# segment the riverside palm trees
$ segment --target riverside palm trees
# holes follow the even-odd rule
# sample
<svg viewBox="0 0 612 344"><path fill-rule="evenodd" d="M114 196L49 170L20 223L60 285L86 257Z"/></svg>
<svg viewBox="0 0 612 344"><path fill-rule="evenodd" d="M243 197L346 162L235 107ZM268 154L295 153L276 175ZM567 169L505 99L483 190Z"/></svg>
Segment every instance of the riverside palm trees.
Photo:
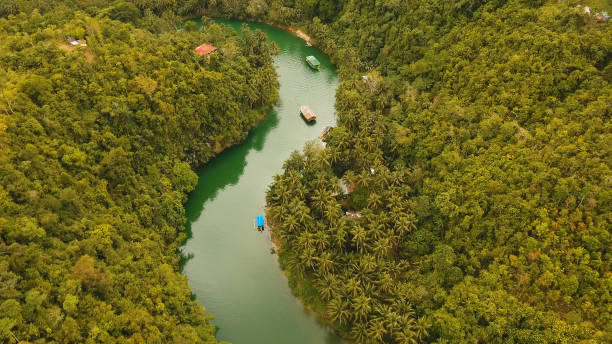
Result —
<svg viewBox="0 0 612 344"><path fill-rule="evenodd" d="M348 302L341 298L342 297L337 297L330 301L327 306L327 314L332 321L337 323L341 326L345 326L352 317L352 314Z"/></svg>
<svg viewBox="0 0 612 344"><path fill-rule="evenodd" d="M416 332L414 315L405 297L395 295L408 291L397 287L398 280L407 265L397 257L397 248L416 227L416 220L402 196L402 190L393 184L393 180L399 177L378 162L374 163L375 171L365 168L359 173L348 172L340 177L333 173L334 164L329 165L328 156L323 157L312 146L305 156L292 155L284 175L276 178L268 193L269 216L273 217L283 248L289 252L283 260L283 264L291 273L311 280L317 297L325 306L325 313L328 319L339 326L345 334L360 343L407 343L427 335L428 323L422 323L420 329ZM363 209L350 208L352 194L345 195L338 192L337 178L342 178L346 185L359 187L367 196ZM360 217L343 217L345 211L359 211ZM368 151L370 143L365 141L363 149ZM335 140L334 135L329 135L331 141Z"/></svg>
<svg viewBox="0 0 612 344"><path fill-rule="evenodd" d="M361 253L365 248L367 235L365 230L363 227L359 226L355 226L351 231L352 237L352 241L356 247L357 251Z"/></svg>

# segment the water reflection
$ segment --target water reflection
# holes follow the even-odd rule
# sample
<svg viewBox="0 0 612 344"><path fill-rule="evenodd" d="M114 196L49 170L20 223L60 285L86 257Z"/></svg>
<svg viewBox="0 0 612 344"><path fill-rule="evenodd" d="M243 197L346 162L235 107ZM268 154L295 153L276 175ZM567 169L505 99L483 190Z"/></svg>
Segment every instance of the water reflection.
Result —
<svg viewBox="0 0 612 344"><path fill-rule="evenodd" d="M230 148L222 153L206 164L198 171L199 180L206 181L203 183L198 183L193 192L189 195L189 199L185 207L188 221L187 226L188 238L191 238L191 224L199 218L207 201L213 201L216 197L226 186L237 184L247 164L246 158L250 150L262 151L264 145L267 133L278 125L279 121L278 113L274 108L269 114L250 134L244 143Z"/></svg>
<svg viewBox="0 0 612 344"><path fill-rule="evenodd" d="M184 254L182 270L189 278L190 287L197 298L216 318L213 322L219 329L217 338L237 344L258 344L281 343L304 344L336 344L340 341L330 328L324 325L296 299L289 288L287 278L279 268L277 256L269 254L271 245L265 234L255 230L252 221L264 212L265 192L274 174L281 172L283 161L288 158L292 151L301 149L305 142L317 137L325 126L335 124L334 107L337 78L330 62L313 48L305 47L304 42L288 33L264 25L252 25L260 28L280 46L281 54L275 58L280 84L280 101L266 120L247 138L246 142L223 153L199 171L199 183L186 206L188 220L187 229L190 238L181 249ZM319 116L316 122L306 124L299 114L299 105L309 104ZM319 56L324 68L321 72L312 71L305 63L304 58L309 55ZM223 21L238 30L242 23Z"/></svg>

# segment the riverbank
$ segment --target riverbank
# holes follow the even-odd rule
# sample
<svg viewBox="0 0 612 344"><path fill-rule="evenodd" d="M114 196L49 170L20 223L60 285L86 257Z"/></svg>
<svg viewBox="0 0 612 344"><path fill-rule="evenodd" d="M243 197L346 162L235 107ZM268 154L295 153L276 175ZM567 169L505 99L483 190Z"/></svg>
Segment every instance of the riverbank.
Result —
<svg viewBox="0 0 612 344"><path fill-rule="evenodd" d="M235 140L227 140L226 137L218 138L215 141L214 153L218 155L230 148L243 143L251 132L255 128L263 122L274 106L278 99L272 104L268 104L257 109L253 109L254 115L252 118L252 123L249 123L248 128L245 128L242 136Z"/></svg>
<svg viewBox="0 0 612 344"><path fill-rule="evenodd" d="M309 43L315 45L312 41L312 37L303 31L305 31L305 30L298 28L293 27L284 25L279 23L269 22L264 22L264 24L272 26L286 31L291 33L297 37Z"/></svg>
<svg viewBox="0 0 612 344"><path fill-rule="evenodd" d="M302 27L290 26L276 22L270 21L259 21L255 20L250 23L263 24L277 28L290 33L295 36L314 46L315 42L311 35L307 33L307 30ZM215 18L224 20L229 19L225 17L219 13L208 13L205 17L215 19ZM188 20L191 18L184 18L184 20Z"/></svg>
<svg viewBox="0 0 612 344"><path fill-rule="evenodd" d="M287 269L287 254L284 252L277 228L278 225L267 215L269 207L266 207L266 219L267 227L270 233L271 241L274 245L280 266L287 279L293 293L307 311L313 313L319 320L328 325L333 327L334 325L332 321L327 314L325 308L327 303L321 299L313 285L312 279L307 276L297 276L295 272ZM349 340L348 335L335 330L336 334L342 338L344 344L352 344L356 342Z"/></svg>
<svg viewBox="0 0 612 344"><path fill-rule="evenodd" d="M339 81L334 67L323 53L314 48L306 46L304 41L293 33L263 24L249 23L251 30L260 29L279 47L279 53L274 59L281 86L279 90L280 100L264 120L250 134L244 143L227 149L197 172L201 181L192 193L186 206L187 227L193 235L181 249L184 256L188 257L182 271L188 277L192 293L216 317L213 323L219 328L217 340L241 344L291 343L296 344L341 344L340 340L333 330L313 311L305 311L305 307L292 291L285 273L280 270L278 257L269 253L273 245L267 234L253 230L253 220L264 213L266 189L293 151L301 149L307 141L317 138L324 127L335 125L335 93ZM306 125L299 115L299 106L303 104L310 104L317 113L319 118L314 125ZM321 61L323 69L315 72L303 61L307 55L314 55ZM244 22L232 20L216 20L216 22L240 30Z"/></svg>

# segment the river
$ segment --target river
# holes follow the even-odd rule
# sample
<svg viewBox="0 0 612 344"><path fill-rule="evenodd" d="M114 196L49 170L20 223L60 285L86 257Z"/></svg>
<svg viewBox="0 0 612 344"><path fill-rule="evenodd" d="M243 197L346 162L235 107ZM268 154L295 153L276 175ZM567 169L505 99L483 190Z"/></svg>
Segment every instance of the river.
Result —
<svg viewBox="0 0 612 344"><path fill-rule="evenodd" d="M212 322L218 327L217 340L240 344L333 344L341 342L331 329L318 321L315 315L308 312L290 290L286 277L280 269L276 255L271 253L272 246L267 228L263 233L254 229L254 221L257 215L264 215L265 193L274 175L281 172L283 163L294 150L300 150L307 141L316 139L326 126L335 124L335 93L339 81L335 69L326 56L313 47L307 47L304 41L283 30L261 24L248 24L253 28L262 29L281 51L275 58L280 85L280 100L267 117L250 135L244 143L225 151L198 171L199 183L190 196L186 208L190 238L181 250L187 258L182 271L188 276L191 289L199 302L217 318ZM299 115L299 105L308 104L318 116L315 124L307 124ZM307 55L315 55L321 63L321 71L311 70L305 62ZM238 30L243 22L228 20L217 20Z"/></svg>

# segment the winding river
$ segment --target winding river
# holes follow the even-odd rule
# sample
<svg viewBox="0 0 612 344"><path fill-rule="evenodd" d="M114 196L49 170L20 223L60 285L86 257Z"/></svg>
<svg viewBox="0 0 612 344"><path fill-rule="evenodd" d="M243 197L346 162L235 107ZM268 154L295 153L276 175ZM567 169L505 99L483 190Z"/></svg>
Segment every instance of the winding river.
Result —
<svg viewBox="0 0 612 344"><path fill-rule="evenodd" d="M186 206L190 238L181 251L188 257L182 269L189 279L191 289L197 298L216 319L212 322L218 327L217 340L240 344L299 344L340 343L339 339L329 327L320 323L291 293L286 277L280 269L276 255L272 254L268 230L262 233L254 229L254 221L257 215L263 215L266 190L274 174L281 172L282 164L294 150L300 150L307 141L316 139L326 126L335 124L335 92L339 81L333 66L321 52L312 47L307 47L304 41L283 30L261 24L248 24L253 28L261 29L280 47L280 54L275 58L280 84L280 100L263 122L254 130L243 144L229 149L199 170L199 183L192 193ZM302 103L308 105L319 115L315 124L306 124L299 116L299 107ZM312 71L304 61L307 55L315 55L322 64L321 71ZM239 30L243 22L227 20L218 20Z"/></svg>

